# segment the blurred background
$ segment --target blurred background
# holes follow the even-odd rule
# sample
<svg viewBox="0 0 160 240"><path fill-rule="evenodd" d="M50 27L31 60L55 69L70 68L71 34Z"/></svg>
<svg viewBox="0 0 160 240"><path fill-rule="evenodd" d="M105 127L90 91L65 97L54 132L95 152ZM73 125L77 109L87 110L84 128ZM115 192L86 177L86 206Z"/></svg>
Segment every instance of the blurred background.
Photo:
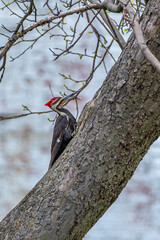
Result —
<svg viewBox="0 0 160 240"><path fill-rule="evenodd" d="M24 113L22 105L26 106L33 111L44 111L48 110L44 105L52 96L49 86L51 87L54 96L58 95L62 92L68 93L64 85L67 81L58 74L71 74L78 79L85 79L90 71L91 67L91 61L87 58L82 62L78 56L62 57L54 63L52 53L48 50L64 43L59 38L51 39L46 35L37 42L32 49L28 50L24 55L12 62L8 61L6 71L2 83L0 83L0 115L11 115ZM0 121L0 220L2 220L11 209L16 206L44 175L47 171L50 158L50 147L52 136L53 123L47 120L48 118L53 119L55 115L51 114L33 115L26 117L12 120ZM160 161L160 139L157 139L150 148L148 152L137 168L134 175L120 195L118 199L88 233L83 240L153 240L159 240L160 232ZM106 74L104 68L100 67L89 86L82 92L79 98L79 115L84 106L94 95L105 79ZM6 24L10 29L14 29L17 19L13 16L9 17L8 10L2 10L0 16L0 24ZM90 35L85 34L83 41L79 42L78 49L87 48L94 46L95 39ZM8 57L14 57L24 51L24 45L20 44L10 50ZM116 60L120 53L119 47L114 43L111 52ZM106 60L107 70L109 70L114 63L112 58L107 55ZM75 102L71 102L68 107L75 116L77 115ZM78 89L79 85L70 81L69 87L73 89ZM5 38L0 35L0 46L5 45ZM120 15L114 16L118 19ZM3 3L0 3L1 8Z"/></svg>

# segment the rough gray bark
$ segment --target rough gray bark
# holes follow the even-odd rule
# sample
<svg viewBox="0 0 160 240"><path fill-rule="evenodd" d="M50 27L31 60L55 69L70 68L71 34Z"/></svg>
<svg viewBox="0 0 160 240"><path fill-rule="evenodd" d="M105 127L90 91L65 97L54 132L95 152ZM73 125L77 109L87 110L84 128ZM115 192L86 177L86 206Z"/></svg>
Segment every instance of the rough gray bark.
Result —
<svg viewBox="0 0 160 240"><path fill-rule="evenodd" d="M137 166L151 144L160 134L160 76L153 68L150 63L145 60L142 54L137 47L135 37L132 35L118 61L112 69L101 87L92 101L87 104L80 118L78 132L65 151L57 161L54 166L42 179L28 195L23 199L17 207L13 209L1 223L0 228L0 239L10 240L32 239L47 240L80 240L85 234L116 199L132 175ZM142 25L146 39L150 48L160 61L160 8L160 0L153 0L149 2L144 14Z"/></svg>

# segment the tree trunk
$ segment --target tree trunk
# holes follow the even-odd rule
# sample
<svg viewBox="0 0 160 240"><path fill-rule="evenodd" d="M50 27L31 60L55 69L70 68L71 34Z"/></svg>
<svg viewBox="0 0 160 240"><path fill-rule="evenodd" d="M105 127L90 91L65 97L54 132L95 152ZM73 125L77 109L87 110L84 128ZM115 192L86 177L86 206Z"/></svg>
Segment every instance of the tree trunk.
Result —
<svg viewBox="0 0 160 240"><path fill-rule="evenodd" d="M18 206L11 211L1 223L0 228L0 239L11 240L32 239L47 240L81 240L86 233L116 199L132 175L140 161L147 151L152 142L156 140L160 133L160 117L159 113L160 105L160 75L153 68L150 63L146 61L137 46L134 34L132 34L121 56L108 75L102 86L96 94L91 102L86 105L81 115L79 122L79 130L64 152L56 162L53 167L42 179L28 195L20 202ZM158 6L160 6L160 0L151 0L148 4L142 19L142 26L147 43L154 54L160 61L160 11Z"/></svg>

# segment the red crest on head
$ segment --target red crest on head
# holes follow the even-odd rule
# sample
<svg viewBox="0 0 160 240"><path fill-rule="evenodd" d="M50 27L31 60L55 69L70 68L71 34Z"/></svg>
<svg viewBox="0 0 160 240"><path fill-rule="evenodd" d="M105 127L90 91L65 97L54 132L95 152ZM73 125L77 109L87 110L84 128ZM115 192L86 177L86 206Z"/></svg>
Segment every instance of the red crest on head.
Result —
<svg viewBox="0 0 160 240"><path fill-rule="evenodd" d="M55 100L59 98L63 98L61 97L55 97L53 98L44 105L50 107L51 103Z"/></svg>

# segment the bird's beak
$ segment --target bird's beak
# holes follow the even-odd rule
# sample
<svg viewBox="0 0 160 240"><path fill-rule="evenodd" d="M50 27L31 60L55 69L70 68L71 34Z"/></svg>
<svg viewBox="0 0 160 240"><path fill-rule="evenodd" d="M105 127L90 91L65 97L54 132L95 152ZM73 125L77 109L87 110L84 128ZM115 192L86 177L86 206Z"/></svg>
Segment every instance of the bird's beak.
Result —
<svg viewBox="0 0 160 240"><path fill-rule="evenodd" d="M69 97L71 97L76 93L73 93L67 96L63 97L60 103L60 105L64 106L65 105L67 104L69 99L71 98Z"/></svg>
<svg viewBox="0 0 160 240"><path fill-rule="evenodd" d="M75 94L76 93L73 93L67 96L63 97L63 100L66 101L67 100Z"/></svg>

